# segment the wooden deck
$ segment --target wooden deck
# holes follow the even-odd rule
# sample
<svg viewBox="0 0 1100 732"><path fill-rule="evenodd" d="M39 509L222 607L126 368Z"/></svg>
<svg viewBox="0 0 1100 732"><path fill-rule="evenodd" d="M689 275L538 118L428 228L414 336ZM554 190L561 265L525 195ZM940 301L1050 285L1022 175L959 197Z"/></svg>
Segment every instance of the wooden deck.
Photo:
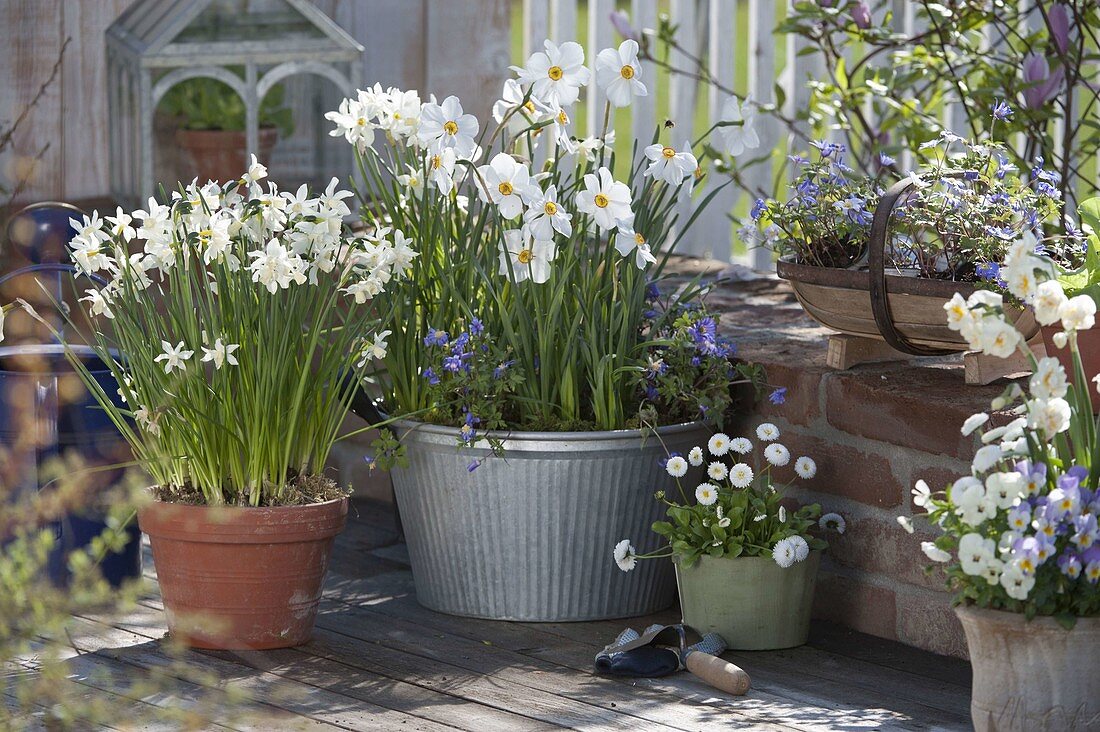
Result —
<svg viewBox="0 0 1100 732"><path fill-rule="evenodd" d="M338 544L313 642L301 648L266 652L188 652L188 660L209 674L207 682L181 681L173 692L130 701L131 705L186 706L202 695L202 683L248 694L247 709L217 720L223 729L475 730L479 732L569 728L589 730L969 730L969 664L834 627L815 626L809 646L787 651L725 654L751 674L754 688L743 698L727 697L683 673L657 680L616 680L592 674L593 655L624 627L678 620L674 611L631 621L553 624L495 622L453 617L426 610L416 602L404 544L400 544L391 514L375 505L358 503ZM95 695L119 690L110 679L131 679L171 664L162 642L163 620L157 595L149 595L138 612L123 619L80 618L74 635L83 654L73 659L73 675Z"/></svg>

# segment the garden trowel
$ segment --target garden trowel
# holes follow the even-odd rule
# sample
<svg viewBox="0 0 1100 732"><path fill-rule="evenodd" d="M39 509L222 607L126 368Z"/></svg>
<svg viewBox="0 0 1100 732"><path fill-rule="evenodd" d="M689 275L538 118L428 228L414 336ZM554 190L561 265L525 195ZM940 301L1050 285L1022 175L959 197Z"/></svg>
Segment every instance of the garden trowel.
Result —
<svg viewBox="0 0 1100 732"><path fill-rule="evenodd" d="M665 626L652 624L640 634L631 628L626 629L596 656L595 663L598 673L613 675L652 678L665 676L683 668L715 688L736 696L743 695L750 687L750 678L743 669L718 657L726 648L726 643L718 634L708 633L697 643L687 646L687 626L679 624Z"/></svg>

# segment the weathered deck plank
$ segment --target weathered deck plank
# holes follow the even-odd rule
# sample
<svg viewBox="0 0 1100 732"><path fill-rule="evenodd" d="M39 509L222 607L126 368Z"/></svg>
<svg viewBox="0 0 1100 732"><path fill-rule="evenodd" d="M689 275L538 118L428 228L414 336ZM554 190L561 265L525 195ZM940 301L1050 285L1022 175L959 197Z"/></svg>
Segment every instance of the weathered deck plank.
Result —
<svg viewBox="0 0 1100 732"><path fill-rule="evenodd" d="M239 730L287 728L505 732L562 728L671 732L736 729L817 732L839 729L899 730L968 729L969 670L966 664L828 626L815 626L810 646L778 652L726 654L753 675L754 687L745 697L728 698L685 673L659 679L613 679L592 673L593 654L627 625L639 628L651 622L676 622L678 614L671 610L645 618L591 623L528 624L453 617L430 611L416 603L412 577L390 513L362 503L352 511L347 531L339 539L313 642L300 648L265 652L186 652L186 660L207 676L179 680L170 693L120 703L188 706L205 693L228 688L248 695L244 712L217 720L225 728ZM72 630L81 654L71 660L73 678L94 693L126 693L120 680L140 674L180 675L163 641L164 628L159 596L153 594L128 616L75 618Z"/></svg>

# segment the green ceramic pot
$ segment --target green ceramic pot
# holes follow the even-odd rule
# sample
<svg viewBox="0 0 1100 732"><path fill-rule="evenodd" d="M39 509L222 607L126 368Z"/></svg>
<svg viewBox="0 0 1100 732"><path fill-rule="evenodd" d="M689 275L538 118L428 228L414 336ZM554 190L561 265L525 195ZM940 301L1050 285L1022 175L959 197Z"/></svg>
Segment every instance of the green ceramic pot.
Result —
<svg viewBox="0 0 1100 732"><path fill-rule="evenodd" d="M716 632L724 638L731 649L746 650L764 650L788 648L803 645L807 641L813 595L821 552L813 551L806 559L785 569L778 566L771 557L715 558L703 555L695 565L686 568L676 563L677 580L684 623L701 633Z"/></svg>

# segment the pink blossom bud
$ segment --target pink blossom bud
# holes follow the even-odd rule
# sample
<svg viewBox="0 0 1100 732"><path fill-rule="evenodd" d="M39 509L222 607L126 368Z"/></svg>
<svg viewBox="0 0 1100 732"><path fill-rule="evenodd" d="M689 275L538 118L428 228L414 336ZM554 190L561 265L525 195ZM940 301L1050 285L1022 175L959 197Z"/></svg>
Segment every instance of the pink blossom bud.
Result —
<svg viewBox="0 0 1100 732"><path fill-rule="evenodd" d="M1023 92L1026 107L1030 109L1039 109L1059 92L1064 76L1064 70L1060 65L1052 75L1047 58L1037 53L1033 52L1026 55L1023 64L1023 80L1028 86Z"/></svg>
<svg viewBox="0 0 1100 732"><path fill-rule="evenodd" d="M615 10L610 15L610 19L611 23L617 32L625 39L632 39L640 42L640 35L636 29L631 26L629 16L624 10Z"/></svg>
<svg viewBox="0 0 1100 732"><path fill-rule="evenodd" d="M1068 47L1070 23L1069 9L1063 4L1056 4L1051 6L1048 12L1048 21L1050 29L1051 39L1060 54L1065 54Z"/></svg>
<svg viewBox="0 0 1100 732"><path fill-rule="evenodd" d="M872 23L872 17L871 10L865 1L861 0L851 9L851 15L852 19L858 28L862 29L866 29L870 27Z"/></svg>

